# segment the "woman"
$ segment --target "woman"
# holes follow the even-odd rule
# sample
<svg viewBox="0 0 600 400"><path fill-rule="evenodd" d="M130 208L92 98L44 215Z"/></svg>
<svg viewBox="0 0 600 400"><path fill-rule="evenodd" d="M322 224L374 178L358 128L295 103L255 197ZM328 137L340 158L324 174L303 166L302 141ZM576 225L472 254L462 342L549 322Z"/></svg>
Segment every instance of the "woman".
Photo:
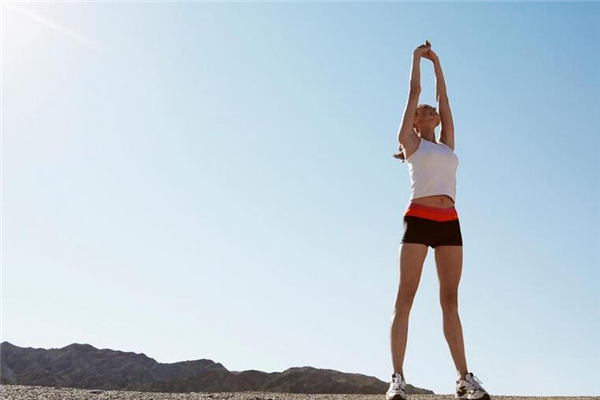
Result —
<svg viewBox="0 0 600 400"><path fill-rule="evenodd" d="M409 315L429 246L433 247L440 286L440 301L443 312L443 328L458 375L455 398L489 400L489 395L472 372L468 372L464 351L463 336L458 311L457 293L462 267L462 238L457 211L455 207L457 158L454 152L454 128L443 76L438 56L431 50L431 44L427 41L415 49L413 53L409 95L398 137L400 144L398 153L393 156L408 163L411 186L410 201L403 215L404 230L400 249L400 282L392 318L391 331L391 347L393 370L392 381L386 395L386 400L406 400L406 385L402 368L406 347ZM439 108L439 115L434 107L424 104L417 106L420 93L420 63L422 57L433 61L436 80L436 97ZM434 129L441 123L440 141L436 141Z"/></svg>

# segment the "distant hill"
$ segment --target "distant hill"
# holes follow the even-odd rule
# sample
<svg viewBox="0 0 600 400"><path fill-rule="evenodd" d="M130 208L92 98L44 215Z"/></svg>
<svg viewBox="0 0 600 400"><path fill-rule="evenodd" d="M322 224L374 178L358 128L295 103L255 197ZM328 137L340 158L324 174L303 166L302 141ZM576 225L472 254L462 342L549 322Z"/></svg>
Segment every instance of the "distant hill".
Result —
<svg viewBox="0 0 600 400"><path fill-rule="evenodd" d="M98 349L88 344L73 344L60 348L45 349L41 348L19 347L5 341L0 344L0 383L6 384L67 387L88 389L125 390L156 392L227 392L250 391L323 394L383 394L388 389L389 383L367 375L340 372L335 370L314 368L308 366L290 368L282 372L268 373L256 370L238 371L229 371L222 364L206 359L168 363L160 363L142 353L126 352L109 349ZM410 383L407 387L407 394L435 394L432 390L413 387Z"/></svg>

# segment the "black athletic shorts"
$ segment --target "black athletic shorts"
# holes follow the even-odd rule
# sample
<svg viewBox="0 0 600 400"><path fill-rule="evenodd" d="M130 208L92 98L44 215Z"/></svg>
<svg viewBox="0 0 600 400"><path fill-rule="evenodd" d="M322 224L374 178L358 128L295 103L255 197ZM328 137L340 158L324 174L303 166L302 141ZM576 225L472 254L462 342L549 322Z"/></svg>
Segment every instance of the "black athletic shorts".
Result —
<svg viewBox="0 0 600 400"><path fill-rule="evenodd" d="M404 229L401 243L419 243L427 245L433 248L439 245L456 245L463 246L462 238L458 214L455 206L443 208L423 205L415 203L411 201L405 210L403 216L403 223Z"/></svg>

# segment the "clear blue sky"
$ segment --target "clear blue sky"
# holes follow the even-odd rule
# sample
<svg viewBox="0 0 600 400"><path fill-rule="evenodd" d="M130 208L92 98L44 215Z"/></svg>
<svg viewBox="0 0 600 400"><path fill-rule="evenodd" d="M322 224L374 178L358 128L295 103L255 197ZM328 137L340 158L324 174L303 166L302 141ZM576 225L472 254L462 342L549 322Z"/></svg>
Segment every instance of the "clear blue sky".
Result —
<svg viewBox="0 0 600 400"><path fill-rule="evenodd" d="M397 132L406 101L413 48L428 39L441 60L454 120L458 165L456 202L464 239L464 261L458 301L468 365L492 395L600 395L600 216L599 212L600 134L600 3L471 3L399 3L32 3L3 5L2 114L2 339L20 346L52 348L76 342L125 351L142 352L162 363L209 358L232 370L256 369L271 372L307 365L391 379L389 325L398 285L398 253L403 211L410 199L408 167L391 156L397 147ZM454 393L455 368L444 337L433 251L430 247L411 316L404 372L409 383L441 393ZM435 83L431 61L421 61L421 103L435 104Z"/></svg>

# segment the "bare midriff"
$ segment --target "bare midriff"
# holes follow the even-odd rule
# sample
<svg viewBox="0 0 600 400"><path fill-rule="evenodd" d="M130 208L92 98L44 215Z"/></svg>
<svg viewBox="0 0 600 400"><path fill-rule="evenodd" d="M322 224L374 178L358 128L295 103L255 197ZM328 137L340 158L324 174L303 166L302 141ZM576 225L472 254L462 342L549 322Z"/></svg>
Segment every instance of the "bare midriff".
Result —
<svg viewBox="0 0 600 400"><path fill-rule="evenodd" d="M455 204L451 197L447 195L432 195L434 196L429 196L412 199L411 202L428 206L444 208L448 207L453 207Z"/></svg>

